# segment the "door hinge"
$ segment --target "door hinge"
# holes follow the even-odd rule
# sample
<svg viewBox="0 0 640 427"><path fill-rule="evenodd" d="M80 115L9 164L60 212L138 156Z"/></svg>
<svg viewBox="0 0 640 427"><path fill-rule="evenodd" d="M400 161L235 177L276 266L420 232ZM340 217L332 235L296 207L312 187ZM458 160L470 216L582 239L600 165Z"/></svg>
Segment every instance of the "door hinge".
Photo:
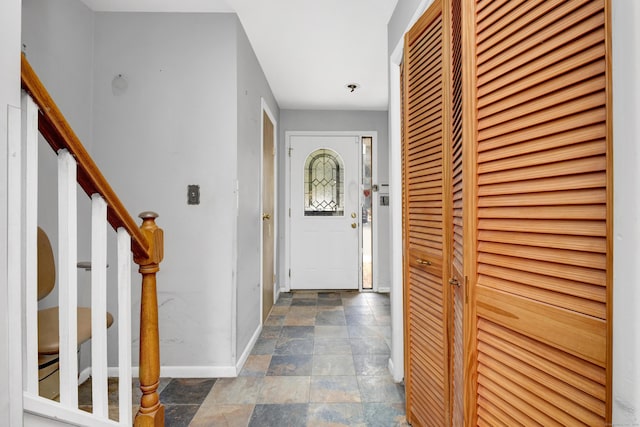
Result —
<svg viewBox="0 0 640 427"><path fill-rule="evenodd" d="M288 272L289 278L291 277L291 270L290 268Z"/></svg>
<svg viewBox="0 0 640 427"><path fill-rule="evenodd" d="M291 147L288 148L288 154L290 158L292 153L293 148Z"/></svg>
<svg viewBox="0 0 640 427"><path fill-rule="evenodd" d="M291 217L291 209L290 207L288 211L289 217Z"/></svg>

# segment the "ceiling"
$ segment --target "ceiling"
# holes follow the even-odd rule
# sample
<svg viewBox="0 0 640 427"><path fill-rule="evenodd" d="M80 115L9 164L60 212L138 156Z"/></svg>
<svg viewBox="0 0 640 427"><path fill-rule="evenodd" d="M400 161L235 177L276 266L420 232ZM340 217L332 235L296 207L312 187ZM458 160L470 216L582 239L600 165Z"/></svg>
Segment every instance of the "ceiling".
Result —
<svg viewBox="0 0 640 427"><path fill-rule="evenodd" d="M179 12L236 12L248 36L280 107L284 109L309 109L386 110L388 101L388 77L387 23L398 0L82 0L94 11ZM345 87L352 82L359 86L353 93Z"/></svg>

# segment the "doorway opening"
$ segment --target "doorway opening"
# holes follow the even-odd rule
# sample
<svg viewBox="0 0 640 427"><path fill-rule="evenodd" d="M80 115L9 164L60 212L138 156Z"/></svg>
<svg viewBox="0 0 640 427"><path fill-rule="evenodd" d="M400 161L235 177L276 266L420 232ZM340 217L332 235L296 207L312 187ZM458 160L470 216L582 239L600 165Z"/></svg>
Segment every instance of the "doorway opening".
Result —
<svg viewBox="0 0 640 427"><path fill-rule="evenodd" d="M276 191L277 174L276 169L276 146L277 124L266 102L262 99L262 111L261 184L262 188L260 202L261 214L261 239L260 243L261 259L260 267L261 273L261 319L265 322L278 296L279 291L276 285L276 273L275 257L277 245L276 239L277 233L277 222L275 206L277 206Z"/></svg>
<svg viewBox="0 0 640 427"><path fill-rule="evenodd" d="M388 206L388 196L377 193L377 159L373 153L377 143L377 132L319 131L286 131L285 208L288 217L285 223L285 239L288 243L284 249L285 291L298 290L355 290L369 292L378 290L377 277L377 231L378 203Z"/></svg>
<svg viewBox="0 0 640 427"><path fill-rule="evenodd" d="M372 178L373 160L372 147L373 137L369 136L362 136L361 185L362 190L361 201L361 218L362 248L361 252L362 256L361 263L362 263L361 276L362 290L373 290L373 219L373 193Z"/></svg>

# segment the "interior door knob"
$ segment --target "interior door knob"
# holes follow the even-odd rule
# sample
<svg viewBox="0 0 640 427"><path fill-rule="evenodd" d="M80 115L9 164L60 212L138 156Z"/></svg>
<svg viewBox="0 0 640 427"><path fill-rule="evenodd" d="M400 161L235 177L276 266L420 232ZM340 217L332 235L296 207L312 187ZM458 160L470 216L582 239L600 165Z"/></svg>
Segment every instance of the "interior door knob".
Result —
<svg viewBox="0 0 640 427"><path fill-rule="evenodd" d="M357 222L356 224L355 222L351 224L351 227L355 229L356 227L357 229Z"/></svg>
<svg viewBox="0 0 640 427"><path fill-rule="evenodd" d="M263 220L267 220L271 219L271 215L267 213L263 213L262 218Z"/></svg>

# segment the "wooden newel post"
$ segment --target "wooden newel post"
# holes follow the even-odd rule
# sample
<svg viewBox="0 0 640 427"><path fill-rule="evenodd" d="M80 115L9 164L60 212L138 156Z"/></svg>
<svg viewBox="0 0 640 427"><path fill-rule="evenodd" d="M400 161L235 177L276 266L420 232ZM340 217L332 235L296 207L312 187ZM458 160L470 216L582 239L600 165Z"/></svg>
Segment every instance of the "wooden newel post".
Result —
<svg viewBox="0 0 640 427"><path fill-rule="evenodd" d="M159 338L158 321L158 311L156 285L156 274L159 269L159 265L163 258L163 230L156 225L155 220L159 215L152 212L143 212L138 216L144 220L140 228L149 243L148 258L142 259L134 256L134 260L139 266L139 271L142 276L142 288L140 322L140 339L139 372L140 387L142 394L139 410L134 421L134 426L164 426L164 407L159 400L158 389L160 374Z"/></svg>

